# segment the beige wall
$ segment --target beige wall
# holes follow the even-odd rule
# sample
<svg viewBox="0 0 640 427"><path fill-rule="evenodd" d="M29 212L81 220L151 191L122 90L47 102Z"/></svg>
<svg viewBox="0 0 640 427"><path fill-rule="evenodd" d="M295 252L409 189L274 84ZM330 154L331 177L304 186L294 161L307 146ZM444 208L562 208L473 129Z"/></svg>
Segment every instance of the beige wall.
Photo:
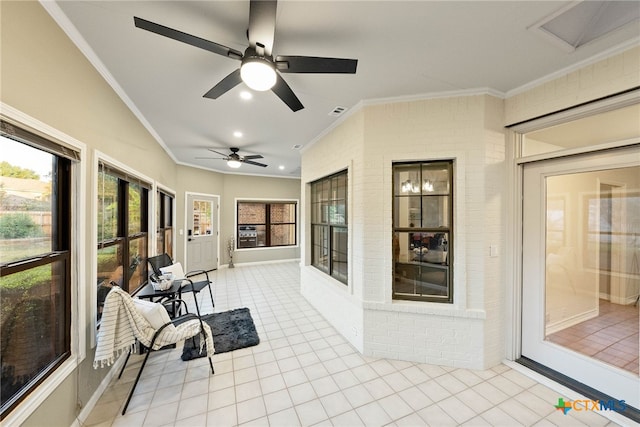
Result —
<svg viewBox="0 0 640 427"><path fill-rule="evenodd" d="M100 152L142 175L147 176L162 186L176 191L176 228L184 228L184 193L188 191L221 195L221 229L223 238L233 227L233 199L235 190L244 197L277 197L297 199L300 194L299 179L271 179L222 174L176 165L172 160L41 6L35 1L1 1L0 6L1 53L0 83L0 101L37 120L86 144L86 176L80 177L87 182L86 198L80 204L87 213L86 229L77 232L88 251L97 244L92 232L96 216L91 211L92 201L96 197L91 184L96 171L93 167L96 152ZM45 401L25 422L24 426L61 425L73 425L80 411L75 402L87 405L107 373L107 369L94 370L92 366L94 351L90 348L93 332L93 320L89 309L86 318L81 320L87 331L87 357L49 396ZM298 249L244 253L239 262L298 258ZM78 283L83 284L92 282L91 259L82 255L80 259L85 265L86 277L80 277ZM182 236L176 236L178 258L183 257L184 251ZM87 288L86 306L91 307L96 304Z"/></svg>

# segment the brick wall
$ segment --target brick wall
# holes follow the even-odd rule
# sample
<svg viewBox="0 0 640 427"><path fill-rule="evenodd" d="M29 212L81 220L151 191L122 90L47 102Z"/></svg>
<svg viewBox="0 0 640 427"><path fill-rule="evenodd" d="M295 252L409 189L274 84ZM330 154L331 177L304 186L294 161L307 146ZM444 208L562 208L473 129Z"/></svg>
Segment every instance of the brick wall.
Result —
<svg viewBox="0 0 640 427"><path fill-rule="evenodd" d="M325 275L305 270L311 269L305 256L302 277L302 292L352 343L366 354L441 364L481 368L498 362L500 357L483 355L484 338L488 330L500 330L499 292L493 292L493 287L500 286L499 266L493 258L491 268L487 268L489 240L499 245L503 240L501 223L502 199L499 193L502 167L494 168L504 162L504 138L500 125L502 117L502 100L482 95L366 106L319 142L303 153L303 183L349 166L350 281L348 287L336 283ZM392 301L391 231L392 227L392 163L398 160L455 159L455 221L454 304L401 301ZM498 311L487 320L484 307L486 294L491 294L491 306ZM485 280L491 279L491 293L485 292ZM362 313L346 315L346 309Z"/></svg>

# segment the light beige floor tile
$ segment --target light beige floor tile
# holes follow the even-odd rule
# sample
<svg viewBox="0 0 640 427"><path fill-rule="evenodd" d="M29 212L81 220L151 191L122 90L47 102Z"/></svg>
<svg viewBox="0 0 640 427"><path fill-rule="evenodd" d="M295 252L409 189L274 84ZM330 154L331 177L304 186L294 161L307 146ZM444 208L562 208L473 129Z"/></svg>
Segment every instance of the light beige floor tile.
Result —
<svg viewBox="0 0 640 427"><path fill-rule="evenodd" d="M384 410L389 416L391 420L397 420L406 416L410 414L415 411L397 394L393 394L386 397L379 400L378 399L378 403Z"/></svg>
<svg viewBox="0 0 640 427"><path fill-rule="evenodd" d="M358 415L366 426L371 427L384 426L392 421L388 414L384 410L381 405L377 402L372 402L365 405L355 409Z"/></svg>
<svg viewBox="0 0 640 427"><path fill-rule="evenodd" d="M364 424L356 412L356 411L352 410L345 413L332 418L331 419L332 424L336 427L353 427L364 426Z"/></svg>
<svg viewBox="0 0 640 427"><path fill-rule="evenodd" d="M267 394L263 395L267 414L271 414L279 412L285 409L291 408L293 404L288 391L283 389L272 393Z"/></svg>
<svg viewBox="0 0 640 427"><path fill-rule="evenodd" d="M296 413L297 413L300 420L302 426L310 426L318 423L327 419L328 418L327 414L319 400L314 400L295 406Z"/></svg>
<svg viewBox="0 0 640 427"><path fill-rule="evenodd" d="M332 418L343 413L350 411L352 408L347 399L345 395L341 392L338 392L321 397L320 400L328 416L328 417Z"/></svg>
<svg viewBox="0 0 640 427"><path fill-rule="evenodd" d="M274 427L279 426L296 426L300 425L300 421L296 412L294 408L290 408L285 410L268 415L269 424Z"/></svg>

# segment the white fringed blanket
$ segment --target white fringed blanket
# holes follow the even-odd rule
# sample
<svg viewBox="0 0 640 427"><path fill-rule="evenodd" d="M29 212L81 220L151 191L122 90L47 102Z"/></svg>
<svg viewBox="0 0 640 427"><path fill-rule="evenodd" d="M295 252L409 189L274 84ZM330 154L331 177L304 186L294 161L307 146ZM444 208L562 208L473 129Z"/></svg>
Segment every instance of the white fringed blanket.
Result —
<svg viewBox="0 0 640 427"><path fill-rule="evenodd" d="M149 347L156 331L142 315L137 311L131 296L115 285L106 297L101 323L97 338L97 346L93 364L94 368L109 366L113 364L117 358L123 351L132 349L136 338L145 346ZM166 345L173 344L194 336L201 332L201 323L197 318L182 323L178 326L170 325L163 330L155 341L153 349L156 350ZM200 342L206 342L207 357L213 356L214 350L212 335L209 325L203 322L205 339Z"/></svg>

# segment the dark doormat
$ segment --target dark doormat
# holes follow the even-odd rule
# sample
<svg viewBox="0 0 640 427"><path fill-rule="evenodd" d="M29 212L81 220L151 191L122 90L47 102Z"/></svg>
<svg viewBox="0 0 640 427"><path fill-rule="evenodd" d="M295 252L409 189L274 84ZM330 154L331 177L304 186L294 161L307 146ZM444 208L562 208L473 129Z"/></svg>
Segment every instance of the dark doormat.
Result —
<svg viewBox="0 0 640 427"><path fill-rule="evenodd" d="M202 316L203 321L210 325L213 335L215 353L223 353L247 347L258 345L260 341L254 324L250 312L249 308L241 308L224 312L205 315ZM195 349L192 338L186 340L181 358L184 361L206 356L206 351L200 352L199 335L195 337Z"/></svg>

